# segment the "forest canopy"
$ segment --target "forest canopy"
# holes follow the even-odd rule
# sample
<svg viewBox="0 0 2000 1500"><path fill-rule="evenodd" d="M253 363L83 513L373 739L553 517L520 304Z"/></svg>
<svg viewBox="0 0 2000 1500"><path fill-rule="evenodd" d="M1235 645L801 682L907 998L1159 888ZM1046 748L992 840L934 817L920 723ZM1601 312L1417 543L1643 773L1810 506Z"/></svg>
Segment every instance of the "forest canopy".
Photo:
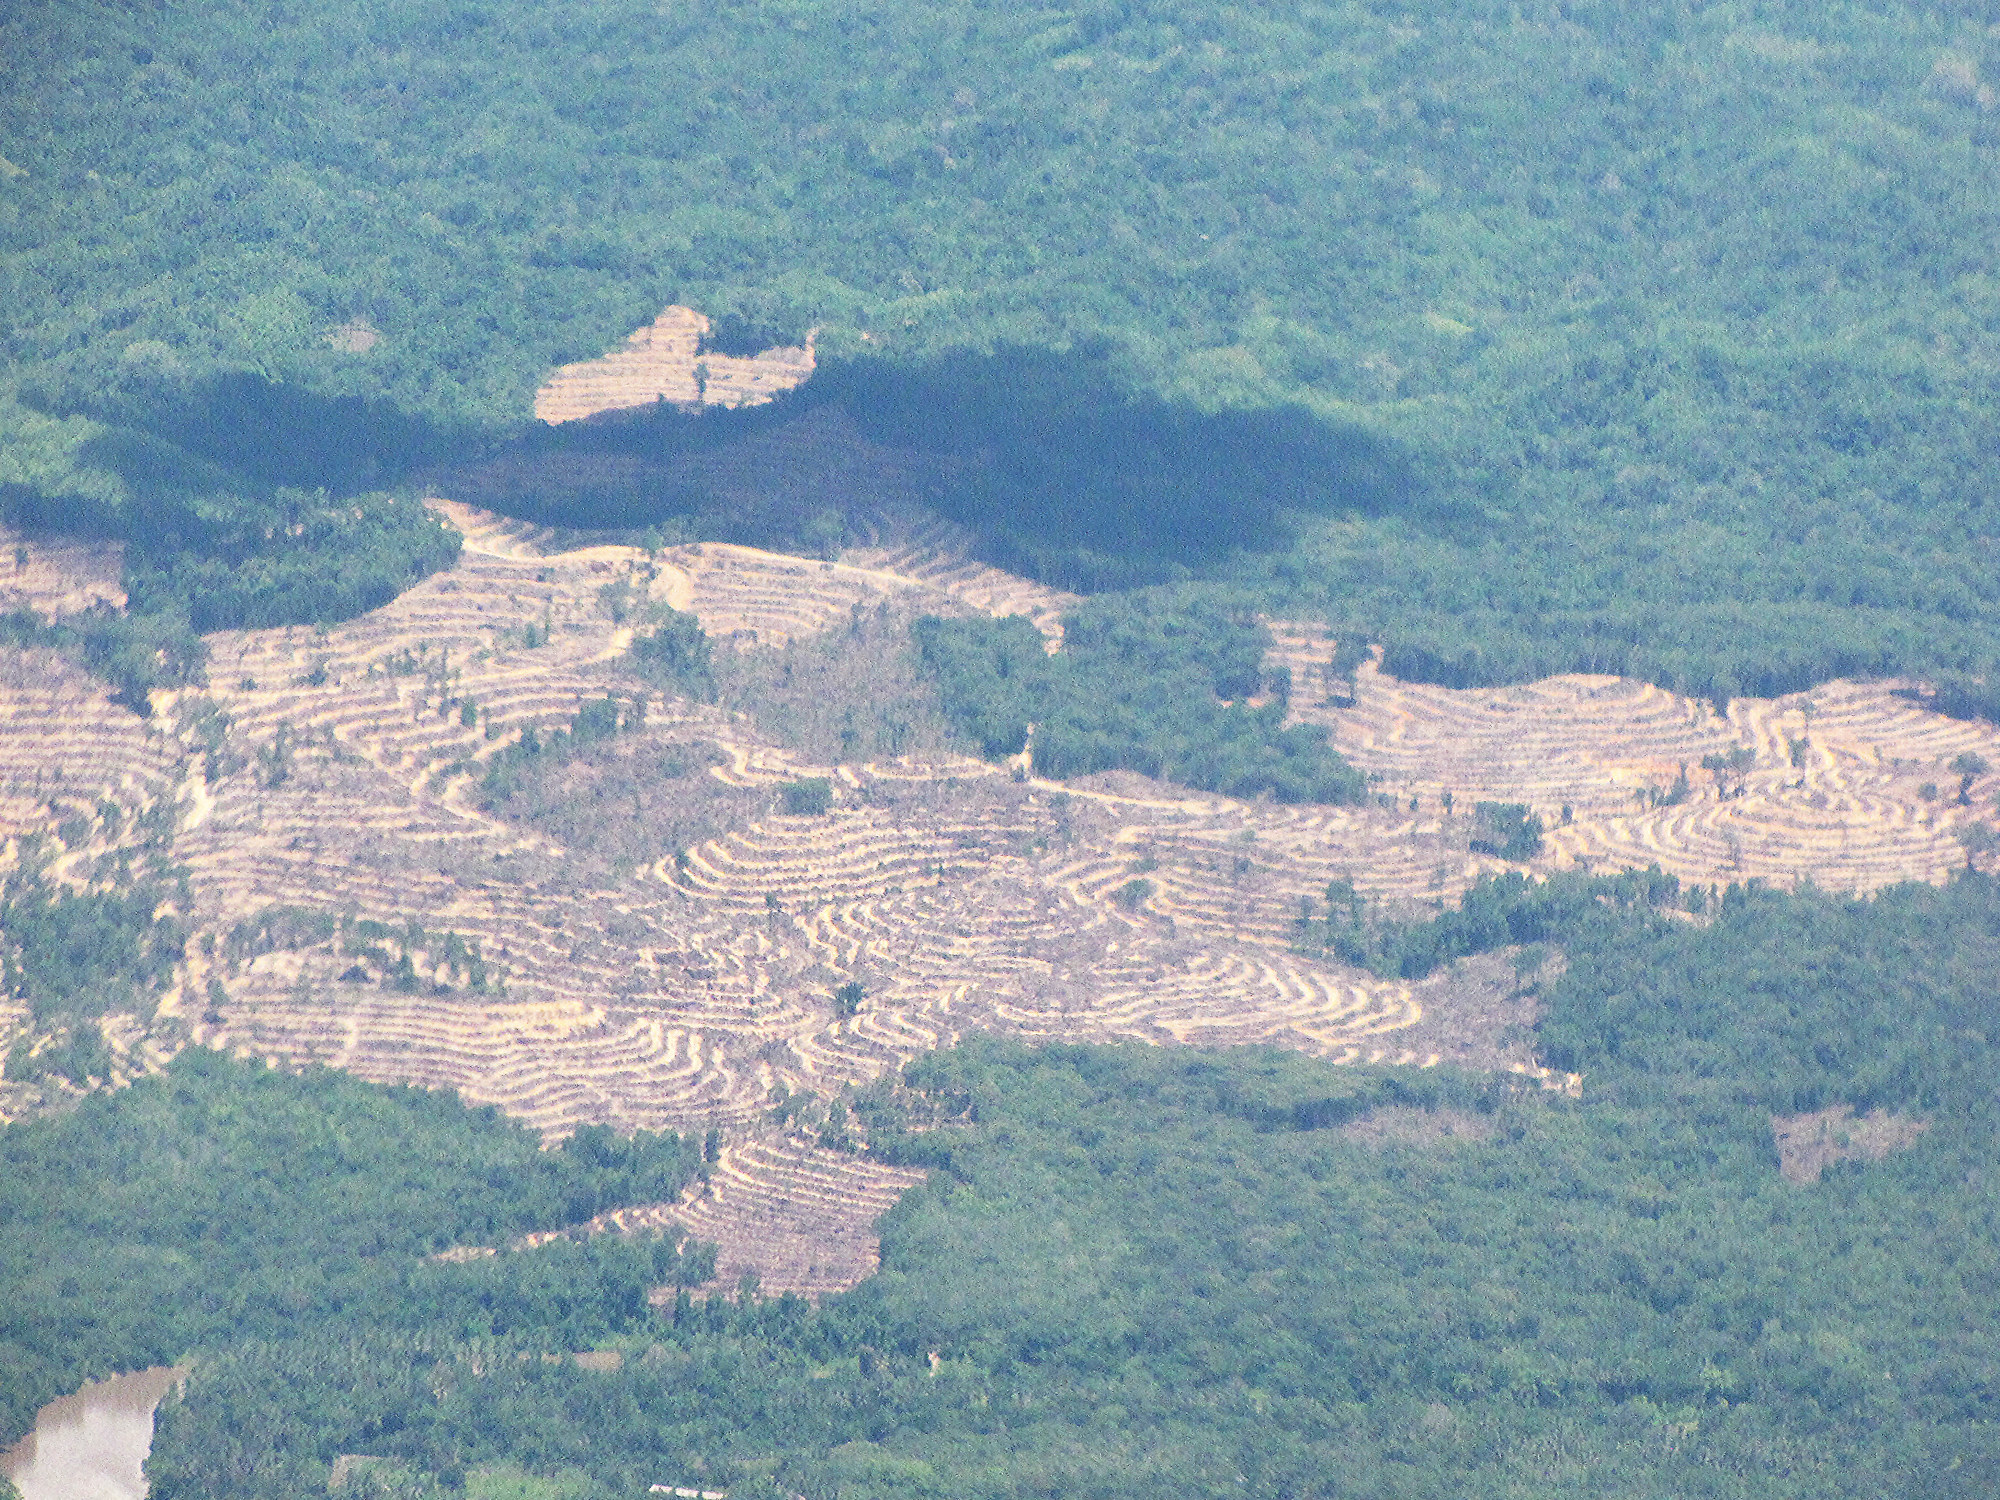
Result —
<svg viewBox="0 0 2000 1500"><path fill-rule="evenodd" d="M300 1077L189 1048L167 1073L87 1097L71 1111L0 1127L0 1377L0 1443L25 1432L37 1407L94 1376L165 1363L242 1340L312 1337L359 1316L378 1329L448 1329L454 1337L537 1329L544 1336L588 1339L632 1322L650 1285L705 1279L696 1257L683 1263L676 1243L606 1240L447 1264L428 1257L459 1245L503 1249L517 1235L579 1223L607 1208L674 1197L700 1168L700 1144L666 1132L621 1139L601 1127L581 1130L551 1153L523 1126L423 1089L375 1087L319 1069Z"/></svg>
<svg viewBox="0 0 2000 1500"><path fill-rule="evenodd" d="M1041 633L1025 619L920 619L913 628L919 657L936 682L944 711L962 733L990 757L1017 755L1031 746L1034 771L1058 779L1123 768L1240 798L1269 795L1282 802L1354 802L1366 792L1362 776L1329 747L1324 729L1285 723L1287 682L1266 683L1260 664L1271 639L1262 625L1209 608L1149 609L1143 603L1107 598L1065 617L1061 650L1049 656ZM1275 690L1269 702L1249 705L1267 686Z"/></svg>
<svg viewBox="0 0 2000 1500"><path fill-rule="evenodd" d="M351 610L437 565L437 545L376 505L427 462L520 436L545 371L601 352L674 300L714 313L726 341L818 333L827 371L872 431L988 455L982 472L941 498L1005 564L1092 589L1171 581L1175 567L1228 577L1256 606L1318 613L1384 642L1391 671L1466 685L1569 669L1625 671L1704 693L1777 692L1840 673L1960 674L1977 691L1994 682L1995 295L1983 255L2000 219L1988 30L1964 6L1773 3L1755 10L1619 4L1215 7L1183 1L999 9L956 0L670 9L632 0L286 8L216 3L149 11L35 0L0 20L16 82L0 96L0 268L13 318L0 400L0 478L7 515L51 521L242 509L226 537L183 526L146 567L185 605L211 591L288 491L357 499L353 529L274 537L273 574L295 553L338 579L321 591L260 577L216 615L249 621ZM136 438L169 445L165 478L110 455Z"/></svg>

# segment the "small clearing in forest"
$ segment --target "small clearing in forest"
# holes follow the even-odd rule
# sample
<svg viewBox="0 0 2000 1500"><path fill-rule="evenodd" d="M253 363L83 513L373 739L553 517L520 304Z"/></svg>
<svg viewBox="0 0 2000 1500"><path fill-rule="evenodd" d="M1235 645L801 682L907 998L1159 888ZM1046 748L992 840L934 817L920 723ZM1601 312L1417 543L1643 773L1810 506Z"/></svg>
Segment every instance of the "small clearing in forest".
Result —
<svg viewBox="0 0 2000 1500"><path fill-rule="evenodd" d="M1845 1160L1880 1161L1893 1152L1911 1147L1929 1127L1927 1122L1877 1109L1856 1118L1852 1106L1843 1104L1794 1116L1772 1116L1772 1126L1783 1178L1800 1185L1818 1182L1826 1167Z"/></svg>

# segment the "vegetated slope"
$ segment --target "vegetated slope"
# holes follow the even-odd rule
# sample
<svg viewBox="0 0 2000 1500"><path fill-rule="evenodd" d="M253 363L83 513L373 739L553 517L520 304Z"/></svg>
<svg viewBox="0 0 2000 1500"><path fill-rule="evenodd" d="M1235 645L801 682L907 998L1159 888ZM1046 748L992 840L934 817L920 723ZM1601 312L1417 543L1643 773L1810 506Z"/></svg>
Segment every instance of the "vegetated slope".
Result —
<svg viewBox="0 0 2000 1500"><path fill-rule="evenodd" d="M795 338L819 324L823 373L849 361L857 416L907 432L911 409L951 451L991 450L991 472L956 499L1015 563L1067 584L1226 566L1233 541L1182 527L1187 552L1128 547L1149 495L1186 515L1203 447L1237 445L1222 469L1289 468L1299 508L1340 511L1244 569L1263 602L1358 624L1386 640L1398 675L1474 685L1573 671L1619 671L1695 692L1782 694L1840 675L1988 669L1994 658L1992 292L1977 249L1994 238L1989 35L1952 7L1774 4L1755 16L1600 4L1516 13L1460 0L1412 16L1357 4L1296 13L1197 6L989 11L947 0L791 14L687 13L665 27L650 3L419 5L390 29L346 2L283 19L203 8L146 14L41 2L10 11L5 48L35 84L0 100L9 154L0 182L17 337L1 421L9 512L138 534L165 489L261 538L273 487L365 495L450 452L466 428L505 435L551 367L594 358L677 303ZM424 553L368 506L355 527L313 538L314 555L368 554L371 583L420 573ZM1064 548L1065 518L1121 544ZM188 535L186 573L228 553ZM1288 540L1269 508L1250 515L1265 542Z"/></svg>
<svg viewBox="0 0 2000 1500"><path fill-rule="evenodd" d="M1996 1379L1992 1184L1997 889L1977 875L1944 888L1900 887L1869 900L1737 889L1699 926L1644 906L1578 905L1556 932L1572 962L1548 991L1544 1032L1590 1074L1583 1100L1450 1070L1341 1070L1282 1052L1025 1046L987 1037L923 1059L857 1101L876 1153L932 1170L883 1222L883 1273L825 1303L686 1301L626 1339L616 1368L497 1359L495 1344L349 1344L335 1357L295 1346L254 1348L206 1363L162 1423L155 1460L179 1493L280 1494L315 1486L334 1453L384 1453L413 1484L471 1491L507 1464L603 1494L710 1485L738 1495L1315 1495L1479 1497L1986 1495L2000 1469L1988 1414ZM1773 1137L1795 1110L1845 1107L1903 1121L1901 1149L1793 1181Z"/></svg>
<svg viewBox="0 0 2000 1500"><path fill-rule="evenodd" d="M1212 610L1124 609L1099 603L1067 616L1061 652L1048 654L1042 636L1025 621L919 620L915 634L924 664L937 681L942 706L966 736L991 756L1017 755L1044 776L1073 777L1124 769L1245 799L1268 795L1284 803L1353 803L1365 797L1363 779L1327 747L1324 729L1286 723L1283 702L1254 703L1267 683L1261 666L1271 638L1256 622Z"/></svg>
<svg viewBox="0 0 2000 1500"><path fill-rule="evenodd" d="M431 1259L444 1248L577 1224L611 1205L670 1197L697 1174L700 1144L670 1135L623 1140L586 1130L552 1152L518 1124L422 1090L376 1089L321 1070L299 1077L192 1048L166 1072L85 1100L77 1108L0 1130L0 1198L8 1228L0 1255L0 1443L26 1432L37 1407L94 1376L176 1361L192 1350L326 1332L361 1311L376 1330L446 1327L500 1334L531 1328L584 1339L642 1317L649 1286L707 1279L712 1256L679 1257L680 1233L640 1245L612 1242L454 1264Z"/></svg>

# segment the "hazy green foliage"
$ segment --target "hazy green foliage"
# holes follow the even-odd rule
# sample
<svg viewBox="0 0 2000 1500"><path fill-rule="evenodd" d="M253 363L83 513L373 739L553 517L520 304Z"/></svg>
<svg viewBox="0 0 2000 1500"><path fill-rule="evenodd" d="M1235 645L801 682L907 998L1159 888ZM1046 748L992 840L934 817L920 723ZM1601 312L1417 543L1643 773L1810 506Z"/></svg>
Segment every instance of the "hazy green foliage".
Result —
<svg viewBox="0 0 2000 1500"><path fill-rule="evenodd" d="M1245 618L1198 606L1178 607L1113 598L1093 602L1066 619L1062 651L1048 656L1041 634L1024 619L921 620L914 632L924 664L936 678L946 714L990 757L1020 753L1032 723L1034 768L1044 776L1069 777L1122 768L1236 796L1272 795L1282 802L1350 802L1363 793L1362 778L1327 746L1325 731L1302 725L1286 726L1283 696L1255 709L1242 702L1266 685L1259 670L1269 633Z"/></svg>
<svg viewBox="0 0 2000 1500"><path fill-rule="evenodd" d="M786 813L799 816L818 816L828 812L832 804L832 783L827 777L810 777L782 783L779 788L783 808Z"/></svg>
<svg viewBox="0 0 2000 1500"><path fill-rule="evenodd" d="M1680 881L1656 868L1607 876L1565 870L1540 879L1517 871L1480 880L1465 892L1458 905L1422 922L1396 922L1371 911L1348 878L1330 883L1326 891L1327 913L1322 919L1304 915L1295 928L1299 945L1389 977L1423 978L1456 959L1513 945L1571 939L1591 922L1636 909L1673 909L1690 899L1704 912L1710 897L1698 886L1684 893Z"/></svg>
<svg viewBox="0 0 2000 1500"><path fill-rule="evenodd" d="M1785 1113L1839 1103L1934 1110L1985 1129L1994 1103L1983 1062L2000 1039L2000 1012L1984 977L2000 965L2000 888L1987 876L1965 876L1941 891L1919 886L1895 887L1866 902L1810 892L1794 897L1747 886L1718 893L1714 924L1702 929L1680 921L1602 926L1588 949L1588 980L1560 984L1540 1034L1550 1065L1596 1074L1623 1100L1737 1101ZM1969 1212L1987 1200L1983 1181L1968 1183L1961 1207Z"/></svg>
<svg viewBox="0 0 2000 1500"><path fill-rule="evenodd" d="M1978 248L2000 224L1995 131L1980 92L1995 42L1963 6L1774 3L1757 8L1431 6L1215 7L1184 0L1081 9L983 8L952 0L658 14L650 3L419 4L394 23L345 3L275 16L218 6L149 11L39 1L8 13L3 44L29 86L0 98L0 257L14 322L1 485L54 520L147 514L187 489L254 511L281 487L359 496L526 419L529 392L552 364L597 354L677 297L718 315L722 346L820 329L826 375L871 430L982 459L936 497L1014 564L1095 588L1223 567L1259 602L1320 611L1375 633L1398 673L1473 684L1567 668L1626 671L1710 693L1772 692L1838 673L1956 671L1994 682L1995 293ZM364 528L312 544L318 572L350 549L379 556L338 599L364 597L429 554ZM247 612L336 608L274 581L240 602ZM131 478L134 437L170 444L165 478ZM1286 507L1342 513L1300 524Z"/></svg>
<svg viewBox="0 0 2000 1500"><path fill-rule="evenodd" d="M339 621L378 607L424 576L454 563L460 546L457 535L417 503L386 496L332 498L323 492L278 491L265 503L251 504L236 496L208 498L175 517L149 506L142 534L129 529L126 583L134 611L185 614L196 631Z"/></svg>
<svg viewBox="0 0 2000 1500"><path fill-rule="evenodd" d="M117 1009L148 1005L152 994L168 981L187 941L185 922L168 909L178 894L173 887L148 877L126 882L110 880L79 891L53 883L31 866L8 875L0 886L0 985L10 997L25 1000L36 1023L48 1023L64 1017L89 1018Z"/></svg>
<svg viewBox="0 0 2000 1500"><path fill-rule="evenodd" d="M1542 820L1526 804L1482 802L1475 807L1478 832L1470 841L1471 851L1519 862L1534 859L1542 851L1544 826Z"/></svg>
<svg viewBox="0 0 2000 1500"><path fill-rule="evenodd" d="M335 923L330 914L299 911L295 908L270 908L255 921L232 928L228 952L234 957L253 950L261 941L295 949L313 946L339 932L341 956L353 961L338 977L346 983L374 981L405 993L449 994L455 983L475 995L505 990L493 978L477 945L455 932L428 932L414 921L393 925L369 918L343 918ZM420 976L415 961L420 954L429 976L427 981ZM243 942L246 927L250 929L250 942Z"/></svg>
<svg viewBox="0 0 2000 1500"><path fill-rule="evenodd" d="M459 536L420 504L390 494L266 480L260 473L219 467L211 458L178 446L189 434L172 428L172 438L85 422L89 435L59 459L84 474L48 477L33 451L40 433L9 433L0 421L0 450L12 439L31 451L6 453L15 468L45 473L46 485L0 482L0 519L25 529L80 532L122 540L130 614L87 615L56 628L54 643L76 642L87 665L113 682L129 705L143 712L147 690L199 680L206 652L194 633L223 629L340 620L386 603L408 585L457 560ZM262 454L264 464L337 435L307 426L304 432L254 428L241 439L245 454L224 454L246 464ZM301 477L320 472L308 462Z"/></svg>
<svg viewBox="0 0 2000 1500"><path fill-rule="evenodd" d="M2000 723L2000 680L1988 680L1960 674L1946 674L1937 681L1932 691L1909 694L1926 707L1958 718L1984 718Z"/></svg>
<svg viewBox="0 0 2000 1500"><path fill-rule="evenodd" d="M455 1245L503 1246L516 1235L582 1221L611 1206L673 1198L699 1165L699 1145L668 1133L623 1140L600 1128L578 1131L559 1151L543 1152L533 1134L487 1109L469 1110L451 1096L373 1087L322 1070L294 1076L195 1050L183 1054L169 1073L86 1099L72 1111L0 1129L0 1394L0 1437L22 1433L37 1406L94 1375L174 1361L191 1349L303 1334L323 1346L329 1329L359 1318L378 1329L433 1328L455 1336L509 1334L585 1341L644 1317L644 1288L699 1269L679 1269L671 1246L603 1240L445 1265L425 1258Z"/></svg>

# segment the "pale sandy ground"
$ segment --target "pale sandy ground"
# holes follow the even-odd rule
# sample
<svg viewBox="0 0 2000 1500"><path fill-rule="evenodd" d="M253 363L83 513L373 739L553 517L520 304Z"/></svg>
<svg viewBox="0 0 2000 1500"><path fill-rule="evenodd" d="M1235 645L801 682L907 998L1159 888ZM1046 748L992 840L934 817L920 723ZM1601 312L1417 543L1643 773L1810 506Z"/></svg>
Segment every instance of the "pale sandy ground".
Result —
<svg viewBox="0 0 2000 1500"><path fill-rule="evenodd" d="M709 330L709 319L692 309L673 305L653 323L631 335L623 346L599 358L560 367L536 395L535 416L554 425L665 401L691 408L706 406L731 408L762 403L808 379L815 367L812 347L776 348L747 358L700 351L702 338Z"/></svg>

